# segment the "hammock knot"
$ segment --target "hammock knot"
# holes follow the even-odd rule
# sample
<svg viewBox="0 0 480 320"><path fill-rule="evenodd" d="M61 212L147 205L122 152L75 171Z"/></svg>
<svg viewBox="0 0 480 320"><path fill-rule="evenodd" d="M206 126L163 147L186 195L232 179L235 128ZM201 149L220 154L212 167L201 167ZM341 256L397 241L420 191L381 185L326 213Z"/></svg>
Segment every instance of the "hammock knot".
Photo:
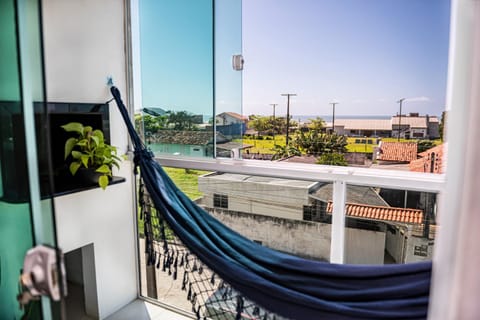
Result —
<svg viewBox="0 0 480 320"><path fill-rule="evenodd" d="M138 172L139 162L140 164L141 159L150 159L154 158L154 154L151 150L144 147L134 151L134 160L133 158L134 164L134 173L137 174Z"/></svg>

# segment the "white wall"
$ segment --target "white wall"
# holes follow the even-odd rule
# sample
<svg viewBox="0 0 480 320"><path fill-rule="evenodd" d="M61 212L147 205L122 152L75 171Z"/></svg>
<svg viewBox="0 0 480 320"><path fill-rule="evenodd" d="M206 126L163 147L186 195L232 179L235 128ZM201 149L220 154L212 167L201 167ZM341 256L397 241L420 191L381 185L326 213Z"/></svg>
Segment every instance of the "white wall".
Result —
<svg viewBox="0 0 480 320"><path fill-rule="evenodd" d="M431 240L419 237L413 236L409 236L406 242L405 263L408 263L420 261L427 261L432 260L433 254L434 244L434 240ZM426 252L422 251L426 248ZM426 253L426 256L422 255Z"/></svg>
<svg viewBox="0 0 480 320"><path fill-rule="evenodd" d="M212 214L223 223L251 240L261 241L263 245L278 250L306 257L320 259L328 261L330 256L331 229L331 225L312 222L284 219L276 217L256 215L239 212L215 210Z"/></svg>
<svg viewBox="0 0 480 320"><path fill-rule="evenodd" d="M93 245L98 306L99 317L104 318L111 314L137 297L137 283L134 224L134 216L132 198L132 182L130 177L132 170L131 162L124 161L120 172L116 175L128 178L126 182L108 186L105 191L98 188L55 198L58 245L65 253L92 243Z"/></svg>
<svg viewBox="0 0 480 320"><path fill-rule="evenodd" d="M228 197L228 210L248 213L287 219L299 220L303 220L303 206L301 205L293 206L285 204L278 204L268 199L250 199L242 198L229 194ZM210 208L214 207L213 194L205 194L202 199L201 203Z"/></svg>
<svg viewBox="0 0 480 320"><path fill-rule="evenodd" d="M124 16L124 0L44 0L43 5L43 22L47 100L51 102L70 102L101 103L111 99L107 79L110 75L126 101L126 70ZM61 248L66 252L93 243L94 270L89 270L88 275L96 280L96 289L99 317L104 318L137 297L137 281L134 224L134 209L130 162L124 162L118 175L128 178L126 182L110 186L104 192L100 188L55 198L58 241ZM126 129L113 101L110 105L110 121L111 143L119 148L120 153L126 153L128 141ZM87 285L86 291L95 292L95 287ZM88 306L86 310L98 310Z"/></svg>
<svg viewBox="0 0 480 320"><path fill-rule="evenodd" d="M386 232L386 250L394 259L398 263L402 263L404 259L403 258L405 247L404 249L405 243L405 237L403 233L400 228L391 227L395 229L395 235L391 231L390 232L388 226Z"/></svg>
<svg viewBox="0 0 480 320"><path fill-rule="evenodd" d="M331 224L284 219L278 217L257 215L241 212L237 212L225 210L214 210L210 213L223 223L251 240L261 241L263 245L278 250L306 257L329 261L330 257L331 237ZM346 249L346 263L359 264L384 264L385 233L359 229L347 228L345 241Z"/></svg>
<svg viewBox="0 0 480 320"><path fill-rule="evenodd" d="M126 89L126 73L124 27L124 1L116 0L47 0L43 2L44 41L47 100L51 102L71 102L100 103L109 100L111 96L107 84L107 77L112 76L115 84L121 92L125 101ZM117 110L115 103L110 103L110 119L111 143L116 146L122 151L126 151L127 141L127 135L125 127Z"/></svg>
<svg viewBox="0 0 480 320"><path fill-rule="evenodd" d="M386 233L360 229L346 228L345 239L346 248L345 249L345 263L356 264L384 264L385 234Z"/></svg>

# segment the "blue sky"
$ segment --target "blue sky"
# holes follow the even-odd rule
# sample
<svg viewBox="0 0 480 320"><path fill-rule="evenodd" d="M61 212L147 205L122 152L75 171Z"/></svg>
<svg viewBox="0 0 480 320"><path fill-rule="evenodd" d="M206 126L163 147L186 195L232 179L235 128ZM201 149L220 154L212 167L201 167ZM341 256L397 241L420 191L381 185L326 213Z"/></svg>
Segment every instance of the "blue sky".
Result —
<svg viewBox="0 0 480 320"><path fill-rule="evenodd" d="M246 61L243 77L243 102L244 114L272 114L270 103L279 103L277 114L286 113L286 98L279 95L288 91L299 95L291 101L291 113L298 115L331 114L330 101L335 100L340 102L335 111L340 115L352 115L395 114L398 110L397 100L404 97L409 99L403 105L403 112L417 112L440 115L445 103L449 31L450 3L446 0L243 0L243 53Z"/></svg>
<svg viewBox="0 0 480 320"><path fill-rule="evenodd" d="M398 112L397 99L406 98L402 111L440 116L445 104L448 51L450 0L243 0L243 7L240 11L240 0L216 0L215 89L217 112L229 111L242 112L242 98L244 115L259 114L270 115L272 111L271 103L278 103L276 115L286 114L286 98L279 95L288 92L298 94L291 100L291 114L296 115L331 115L330 101L337 100L336 115L392 115ZM208 117L213 114L213 47L212 0L143 0L139 2L142 97L144 106L157 106L169 110L185 110ZM246 57L243 75L231 69L231 54L241 53Z"/></svg>

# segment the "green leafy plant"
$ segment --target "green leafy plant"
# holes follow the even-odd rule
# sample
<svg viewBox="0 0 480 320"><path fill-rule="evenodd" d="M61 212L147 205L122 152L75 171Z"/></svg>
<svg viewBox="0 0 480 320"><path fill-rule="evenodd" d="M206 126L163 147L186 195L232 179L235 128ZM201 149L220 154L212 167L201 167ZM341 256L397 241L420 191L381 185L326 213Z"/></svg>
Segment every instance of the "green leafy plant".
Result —
<svg viewBox="0 0 480 320"><path fill-rule="evenodd" d="M72 122L65 125L61 126L65 131L78 134L77 136L69 138L65 144L64 160L68 160L71 155L71 161L69 165L70 174L75 175L81 167L93 170L99 174L98 181L99 186L105 190L109 182L109 177L112 177L112 170L113 166L119 168L119 163L121 159L117 154L117 148L104 142L104 133L100 130L95 130L90 126L86 126L77 122Z"/></svg>
<svg viewBox="0 0 480 320"><path fill-rule="evenodd" d="M344 155L339 153L324 153L317 159L316 163L319 164L327 165L340 166L348 166L348 162L346 160Z"/></svg>

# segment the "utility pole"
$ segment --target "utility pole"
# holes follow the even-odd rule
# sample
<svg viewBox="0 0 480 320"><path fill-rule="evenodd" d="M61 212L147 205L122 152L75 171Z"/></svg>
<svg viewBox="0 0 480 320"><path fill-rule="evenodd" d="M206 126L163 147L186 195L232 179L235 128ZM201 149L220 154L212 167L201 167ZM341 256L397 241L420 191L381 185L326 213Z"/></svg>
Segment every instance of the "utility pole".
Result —
<svg viewBox="0 0 480 320"><path fill-rule="evenodd" d="M288 93L284 94L281 94L281 96L287 96L287 111L286 128L286 146L290 145L289 144L289 129L290 117L289 108L290 100L290 96L296 96L296 94Z"/></svg>
<svg viewBox="0 0 480 320"><path fill-rule="evenodd" d="M397 141L400 141L401 127L402 110L402 103L405 99L406 98L402 98L396 103L399 103L399 110L400 108L399 113L400 111L399 115L399 119L398 136Z"/></svg>
<svg viewBox="0 0 480 320"><path fill-rule="evenodd" d="M272 103L273 104L269 104L273 107L273 119L272 123L273 131L273 136L274 144L275 146L275 109L278 104Z"/></svg>
<svg viewBox="0 0 480 320"><path fill-rule="evenodd" d="M340 104L337 102L331 102L333 103L329 103L332 105L333 109L332 124L332 134L335 133L334 127L335 119L335 108L336 104Z"/></svg>

